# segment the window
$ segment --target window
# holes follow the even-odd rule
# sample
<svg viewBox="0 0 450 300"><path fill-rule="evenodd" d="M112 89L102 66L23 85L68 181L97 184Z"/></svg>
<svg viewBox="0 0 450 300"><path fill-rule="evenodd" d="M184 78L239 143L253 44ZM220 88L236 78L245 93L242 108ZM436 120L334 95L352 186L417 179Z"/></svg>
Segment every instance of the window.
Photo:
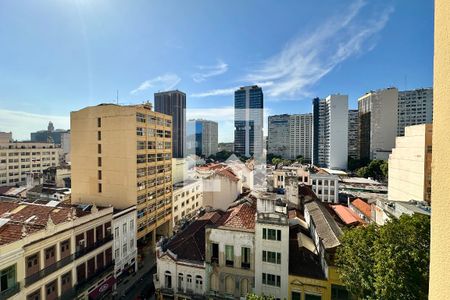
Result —
<svg viewBox="0 0 450 300"><path fill-rule="evenodd" d="M183 277L184 279L183 273L179 273L178 276L178 288L181 289L183 288Z"/></svg>
<svg viewBox="0 0 450 300"><path fill-rule="evenodd" d="M101 141L101 131L98 131L98 133L97 137L98 141Z"/></svg>
<svg viewBox="0 0 450 300"><path fill-rule="evenodd" d="M118 239L119 237L119 227L117 227L116 226L115 231L114 239Z"/></svg>
<svg viewBox="0 0 450 300"><path fill-rule="evenodd" d="M250 248L244 247L242 247L241 250L241 267L245 269L249 269L250 267Z"/></svg>
<svg viewBox="0 0 450 300"><path fill-rule="evenodd" d="M97 126L100 127L101 127L101 118L97 118Z"/></svg>
<svg viewBox="0 0 450 300"><path fill-rule="evenodd" d="M116 248L118 249L115 249L115 254L114 252L115 258L115 259L119 259L120 257L120 249Z"/></svg>
<svg viewBox="0 0 450 300"><path fill-rule="evenodd" d="M102 153L102 149L101 144L98 144L98 154L101 154Z"/></svg>
<svg viewBox="0 0 450 300"><path fill-rule="evenodd" d="M170 271L166 271L165 274L165 288L171 289L172 287L172 279Z"/></svg>
<svg viewBox="0 0 450 300"><path fill-rule="evenodd" d="M57 284L56 281L54 281L46 285L46 299L52 299L54 294L56 294L56 288Z"/></svg>
<svg viewBox="0 0 450 300"><path fill-rule="evenodd" d="M188 289L192 289L192 275L187 275L186 280L186 288Z"/></svg>
<svg viewBox="0 0 450 300"><path fill-rule="evenodd" d="M102 185L100 182L98 185L98 192L101 193L102 193Z"/></svg>
<svg viewBox="0 0 450 300"><path fill-rule="evenodd" d="M344 286L336 285L332 285L331 288L331 299L334 300L349 300L350 298L348 291L346 290Z"/></svg>
<svg viewBox="0 0 450 300"><path fill-rule="evenodd" d="M39 287L39 289L35 291L27 296L27 300L40 300L41 298L41 290Z"/></svg>
<svg viewBox="0 0 450 300"><path fill-rule="evenodd" d="M98 157L98 167L101 167L102 165L102 158L100 157Z"/></svg>
<svg viewBox="0 0 450 300"><path fill-rule="evenodd" d="M98 170L98 180L102 180L102 171L100 170Z"/></svg>
<svg viewBox="0 0 450 300"><path fill-rule="evenodd" d="M293 291L291 294L291 299L294 300L301 300L301 294L302 293Z"/></svg>
<svg viewBox="0 0 450 300"><path fill-rule="evenodd" d="M214 263L218 263L219 259L219 245L216 243L212 243L211 246L212 253L211 258L211 262Z"/></svg>
<svg viewBox="0 0 450 300"><path fill-rule="evenodd" d="M226 266L233 267L234 263L234 246L230 245L225 245L225 262Z"/></svg>
<svg viewBox="0 0 450 300"><path fill-rule="evenodd" d="M0 271L0 292L3 292L16 286L16 265L14 265Z"/></svg>
<svg viewBox="0 0 450 300"><path fill-rule="evenodd" d="M133 232L134 230L134 220L130 220L130 232Z"/></svg>
<svg viewBox="0 0 450 300"><path fill-rule="evenodd" d="M195 284L196 290L202 290L203 280L202 282L202 277L198 275L197 275L195 280Z"/></svg>
<svg viewBox="0 0 450 300"><path fill-rule="evenodd" d="M273 229L263 228L263 239L272 240L274 240L281 241L281 230L277 230Z"/></svg>
<svg viewBox="0 0 450 300"><path fill-rule="evenodd" d="M322 299L321 295L309 294L305 294L305 300L320 300Z"/></svg>
<svg viewBox="0 0 450 300"><path fill-rule="evenodd" d="M268 285L280 287L281 283L281 279L279 275L268 274L266 273L262 273L262 283Z"/></svg>
<svg viewBox="0 0 450 300"><path fill-rule="evenodd" d="M129 247L131 251L134 247L134 239L131 239L130 242L130 244Z"/></svg>
<svg viewBox="0 0 450 300"><path fill-rule="evenodd" d="M281 253L269 251L263 251L263 261L266 262L277 264L281 264Z"/></svg>
<svg viewBox="0 0 450 300"><path fill-rule="evenodd" d="M125 222L123 225L123 234L125 235L127 231L127 225Z"/></svg>

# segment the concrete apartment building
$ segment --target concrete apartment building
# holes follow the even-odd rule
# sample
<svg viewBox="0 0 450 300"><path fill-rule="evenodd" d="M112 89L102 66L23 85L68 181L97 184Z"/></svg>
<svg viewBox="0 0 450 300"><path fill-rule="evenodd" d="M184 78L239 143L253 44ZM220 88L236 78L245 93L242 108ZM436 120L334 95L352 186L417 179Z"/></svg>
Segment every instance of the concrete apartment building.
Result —
<svg viewBox="0 0 450 300"><path fill-rule="evenodd" d="M313 125L312 114L308 113L309 114L299 114L291 115L289 121L289 159L295 159L299 156L301 156L307 161L311 161L312 157L312 145L313 141L312 134L312 129Z"/></svg>
<svg viewBox="0 0 450 300"><path fill-rule="evenodd" d="M171 172L172 134L172 117L161 113L154 112L149 104L124 106L112 104L101 104L96 106L88 107L71 113L71 131L72 147L71 151L72 167L72 203L86 202L101 205L111 205L118 209L125 209L133 206L137 206L137 240L147 236L154 243L157 234L168 234L170 230L172 206L172 176Z"/></svg>
<svg viewBox="0 0 450 300"><path fill-rule="evenodd" d="M289 115L285 114L283 115L279 115L269 116L268 121L268 153L278 155L286 159L294 159L301 155L306 160L311 160L312 134L312 114L303 114Z"/></svg>
<svg viewBox="0 0 450 300"><path fill-rule="evenodd" d="M12 142L11 136L10 132L3 137L0 143L0 186L9 186L19 184L23 184L26 182L27 174L41 174L46 169L50 167L55 167L59 165L61 149L52 143L19 142Z"/></svg>
<svg viewBox="0 0 450 300"><path fill-rule="evenodd" d="M387 160L390 153L395 145L395 139L397 135L398 117L398 92L397 88L388 88L375 91L370 91L358 99L358 104L360 128L360 159L380 159Z"/></svg>
<svg viewBox="0 0 450 300"><path fill-rule="evenodd" d="M40 299L91 299L104 297L115 289L114 262L112 254L113 240L111 233L111 224L113 211L113 207L98 207L90 205L73 206L69 205L55 205L32 204L24 202L12 202L4 200L0 202L1 227L0 234L0 249L1 299L31 300Z"/></svg>
<svg viewBox="0 0 450 300"><path fill-rule="evenodd" d="M424 201L431 202L431 175L432 153L432 133L433 129L432 124L424 124L420 125L409 126L405 128L405 135L396 138L396 145L389 157L388 195L388 199L398 201L420 200Z"/></svg>
<svg viewBox="0 0 450 300"><path fill-rule="evenodd" d="M61 145L63 160L67 163L71 162L70 161L70 139L71 139L70 130L61 134Z"/></svg>
<svg viewBox="0 0 450 300"><path fill-rule="evenodd" d="M319 199L320 201L330 203L339 203L339 177L336 175L323 173L321 172L316 173L310 173L310 180L312 189Z"/></svg>
<svg viewBox="0 0 450 300"><path fill-rule="evenodd" d="M359 149L359 111L357 110L349 110L348 113L348 156L354 159L359 159L360 152Z"/></svg>
<svg viewBox="0 0 450 300"><path fill-rule="evenodd" d="M185 157L186 143L186 93L176 90L172 91L160 92L154 94L155 111L161 113L172 116L172 153L174 158L181 158Z"/></svg>
<svg viewBox="0 0 450 300"><path fill-rule="evenodd" d="M199 209L203 207L203 186L201 180L186 179L186 180L179 182L174 184L173 189L172 216L172 224L173 228L180 224L180 221L185 220L189 220L194 217Z"/></svg>
<svg viewBox="0 0 450 300"><path fill-rule="evenodd" d="M402 137L405 133L405 127L413 125L422 124L428 124L432 123L433 119L433 88L422 88L424 89L419 89L403 91L399 91L398 96L398 122L397 135Z"/></svg>
<svg viewBox="0 0 450 300"><path fill-rule="evenodd" d="M113 255L115 263L114 270L115 278L120 282L123 277L137 271L137 251L136 228L137 221L136 212L136 206L132 206L122 210L114 209L112 224L112 228L114 236L113 251Z"/></svg>
<svg viewBox="0 0 450 300"><path fill-rule="evenodd" d="M189 120L186 125L187 129L186 144L186 154L189 155L195 154L195 155L204 157L208 157L218 152L218 123L214 121L204 120L200 119L198 120Z"/></svg>
<svg viewBox="0 0 450 300"><path fill-rule="evenodd" d="M320 167L324 167L332 169L347 169L348 147L348 96L336 94L330 95L324 99L315 98L313 101L313 143L312 148L313 164Z"/></svg>
<svg viewBox="0 0 450 300"><path fill-rule="evenodd" d="M265 146L263 142L264 107L263 100L263 92L261 87L255 85L242 87L235 91L234 106L234 124L235 128L234 135L234 151L239 154L248 157L255 156L259 157L263 152Z"/></svg>

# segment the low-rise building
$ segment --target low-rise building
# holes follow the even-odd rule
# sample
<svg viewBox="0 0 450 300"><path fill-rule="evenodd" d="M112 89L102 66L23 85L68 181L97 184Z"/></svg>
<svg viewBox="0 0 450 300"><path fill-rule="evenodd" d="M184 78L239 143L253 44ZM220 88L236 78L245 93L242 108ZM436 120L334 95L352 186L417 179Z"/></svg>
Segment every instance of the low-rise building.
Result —
<svg viewBox="0 0 450 300"><path fill-rule="evenodd" d="M114 273L116 278L120 282L122 278L137 271L137 252L136 229L136 206L132 206L123 210L115 209L114 211L112 225L114 232L114 240L113 249L115 265L114 268Z"/></svg>
<svg viewBox="0 0 450 300"><path fill-rule="evenodd" d="M384 225L388 221L394 218L400 218L401 215L405 214L410 215L417 214L421 214L431 216L431 207L427 202L423 201L419 201L411 200L407 202L405 201L398 201L378 200L374 203L372 203L371 208L372 220L379 225Z"/></svg>
<svg viewBox="0 0 450 300"><path fill-rule="evenodd" d="M362 219L366 222L368 223L372 221L372 211L371 204L369 204L365 201L359 198L353 199L351 200L349 197L348 202L348 207L354 212Z"/></svg>
<svg viewBox="0 0 450 300"><path fill-rule="evenodd" d="M200 180L187 179L187 180L182 181L174 184L173 188L172 217L173 228L181 223L179 222L183 220L188 220L195 216L199 210L203 207L203 196L202 181Z"/></svg>
<svg viewBox="0 0 450 300"><path fill-rule="evenodd" d="M310 174L310 179L313 191L316 194L320 201L324 202L333 203L339 203L339 177L335 175L324 173L326 172L319 172Z"/></svg>
<svg viewBox="0 0 450 300"><path fill-rule="evenodd" d="M42 205L19 202L0 201L0 273L6 275L1 282L1 298L18 299L93 299L103 297L113 290L115 286L115 278L113 273L114 263L112 254L113 238L111 232L111 226L113 211L113 207L98 207L90 205Z"/></svg>

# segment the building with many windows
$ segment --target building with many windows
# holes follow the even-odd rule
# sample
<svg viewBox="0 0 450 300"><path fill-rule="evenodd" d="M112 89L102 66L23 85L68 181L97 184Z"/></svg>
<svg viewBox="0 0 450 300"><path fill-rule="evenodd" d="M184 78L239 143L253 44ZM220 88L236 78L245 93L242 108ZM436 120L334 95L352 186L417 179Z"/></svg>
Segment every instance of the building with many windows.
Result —
<svg viewBox="0 0 450 300"><path fill-rule="evenodd" d="M32 204L25 202L14 202L3 199L0 203L0 253L1 299L33 300L40 299L93 299L106 296L115 289L114 262L112 254L113 238L111 231L111 226L113 211L113 207L98 207L91 205L81 205L75 206L60 204L56 206L50 201L46 204Z"/></svg>
<svg viewBox="0 0 450 300"><path fill-rule="evenodd" d="M274 115L268 117L268 126L267 149L267 153L280 156L286 159L290 157L289 122L291 116L287 114L281 115Z"/></svg>
<svg viewBox="0 0 450 300"><path fill-rule="evenodd" d="M397 135L398 117L398 101L399 97L397 88L388 88L375 91L370 91L358 99L358 105L360 128L359 132L360 136L360 159L382 159L386 160L395 145L395 139Z"/></svg>
<svg viewBox="0 0 450 300"><path fill-rule="evenodd" d="M201 180L188 179L174 184L173 189L172 216L173 228L181 224L181 221L187 221L194 217L197 213L203 206L203 186Z"/></svg>
<svg viewBox="0 0 450 300"><path fill-rule="evenodd" d="M27 174L41 174L46 169L50 167L55 167L59 165L60 153L61 149L52 143L16 142L6 142L6 138L4 143L0 143L0 186L6 186L10 185L23 184L26 182Z"/></svg>
<svg viewBox="0 0 450 300"><path fill-rule="evenodd" d="M172 147L173 157L177 158L181 158L185 157L186 143L186 93L176 90L173 91L159 92L154 94L155 111L161 113L172 116L173 125L172 128Z"/></svg>
<svg viewBox="0 0 450 300"><path fill-rule="evenodd" d="M242 87L235 91L234 116L234 124L235 128L234 135L234 151L239 154L248 157L255 156L259 157L263 152L264 147L263 138L264 109L262 88L256 85L250 86Z"/></svg>
<svg viewBox="0 0 450 300"><path fill-rule="evenodd" d="M213 121L198 119L200 120L189 120L186 125L187 129L186 144L186 154L190 155L194 154L198 156L208 157L218 152L218 123Z"/></svg>
<svg viewBox="0 0 450 300"><path fill-rule="evenodd" d="M335 95L330 95L324 99L317 98L313 99L313 135L312 154L313 158L312 163L317 166L335 169L347 169L348 147L348 95Z"/></svg>
<svg viewBox="0 0 450 300"><path fill-rule="evenodd" d="M359 154L360 156L359 149L359 111L357 110L349 110L348 113L348 157L355 159L359 159Z"/></svg>
<svg viewBox="0 0 450 300"><path fill-rule="evenodd" d="M124 106L112 104L103 104L89 107L71 113L71 133L72 147L71 151L72 167L72 203L88 202L100 205L112 205L118 209L125 209L136 205L137 213L137 240L147 236L153 243L158 235L165 235L170 232L172 207L172 176L171 172L172 160L172 117L164 114L154 112L149 104Z"/></svg>
<svg viewBox="0 0 450 300"><path fill-rule="evenodd" d="M423 124L419 125L409 126L405 128L405 135L396 138L396 145L389 157L388 196L388 200L404 201L415 200L431 202L431 183L432 179L431 175L432 155L432 124Z"/></svg>
<svg viewBox="0 0 450 300"><path fill-rule="evenodd" d="M433 88L425 88L423 89L419 89L403 91L399 91L398 96L398 118L397 135L402 137L405 133L405 127L413 125L422 124L428 124L432 123L433 119Z"/></svg>
<svg viewBox="0 0 450 300"><path fill-rule="evenodd" d="M35 132L30 133L30 139L32 142L49 143L61 144L62 140L62 136L63 134L68 132L67 130L59 129L55 130L52 122L49 122L47 130L43 130Z"/></svg>

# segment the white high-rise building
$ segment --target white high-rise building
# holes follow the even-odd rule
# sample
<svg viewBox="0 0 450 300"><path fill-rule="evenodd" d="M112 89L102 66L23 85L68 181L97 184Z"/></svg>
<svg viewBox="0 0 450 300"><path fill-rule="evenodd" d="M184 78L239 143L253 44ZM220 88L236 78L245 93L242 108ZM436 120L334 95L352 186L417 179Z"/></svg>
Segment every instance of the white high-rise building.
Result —
<svg viewBox="0 0 450 300"><path fill-rule="evenodd" d="M398 122L397 135L401 136L405 135L405 127L408 126L420 124L432 123L433 117L433 88L426 88L424 89L419 89L404 91L399 91L398 96Z"/></svg>
<svg viewBox="0 0 450 300"><path fill-rule="evenodd" d="M313 100L313 145L312 149L313 163L318 166L336 169L346 169L348 156L348 95L330 95L324 99L317 98Z"/></svg>
<svg viewBox="0 0 450 300"><path fill-rule="evenodd" d="M397 134L398 118L398 92L397 88L389 88L375 91L370 91L358 99L358 104L360 128L360 159L382 159L387 160L389 155L394 147Z"/></svg>

